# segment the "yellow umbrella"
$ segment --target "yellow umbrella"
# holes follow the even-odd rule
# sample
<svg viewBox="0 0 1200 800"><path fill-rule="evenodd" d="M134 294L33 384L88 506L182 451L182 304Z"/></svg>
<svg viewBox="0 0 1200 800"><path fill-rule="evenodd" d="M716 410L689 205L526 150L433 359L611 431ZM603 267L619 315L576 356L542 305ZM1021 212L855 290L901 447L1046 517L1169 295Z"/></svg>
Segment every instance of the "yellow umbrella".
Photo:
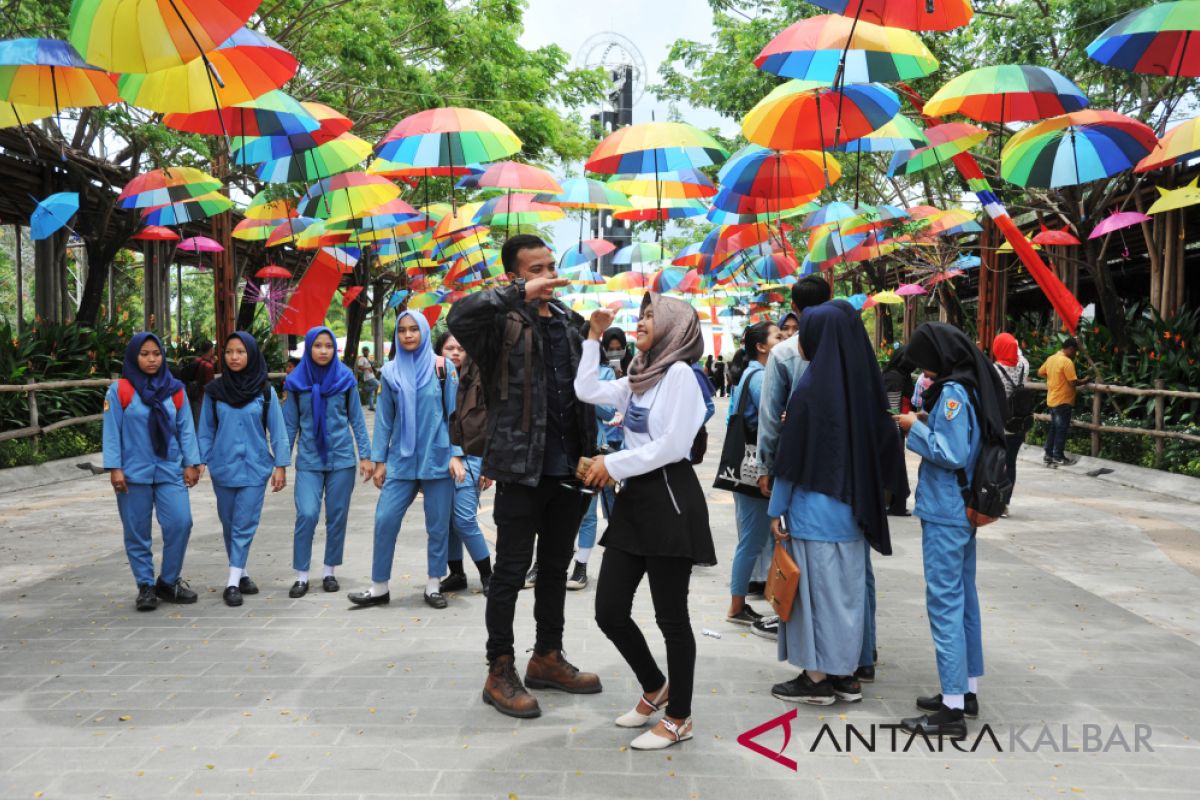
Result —
<svg viewBox="0 0 1200 800"><path fill-rule="evenodd" d="M1200 188L1198 184L1199 178L1194 178L1190 183L1183 187L1173 190L1167 190L1161 187L1157 187L1161 196L1146 212L1151 215L1183 208L1193 205L1200 204Z"/></svg>

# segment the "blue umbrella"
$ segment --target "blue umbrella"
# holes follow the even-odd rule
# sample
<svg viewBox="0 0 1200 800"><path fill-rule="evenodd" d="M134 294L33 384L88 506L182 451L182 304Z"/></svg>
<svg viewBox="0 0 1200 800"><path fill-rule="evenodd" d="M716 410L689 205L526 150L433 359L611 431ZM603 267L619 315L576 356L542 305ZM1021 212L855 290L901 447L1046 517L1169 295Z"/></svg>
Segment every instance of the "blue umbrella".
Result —
<svg viewBox="0 0 1200 800"><path fill-rule="evenodd" d="M68 227L71 219L78 211L80 203L78 192L63 192L51 195L39 202L33 212L30 222L30 235L33 240L41 240L47 238L63 227Z"/></svg>

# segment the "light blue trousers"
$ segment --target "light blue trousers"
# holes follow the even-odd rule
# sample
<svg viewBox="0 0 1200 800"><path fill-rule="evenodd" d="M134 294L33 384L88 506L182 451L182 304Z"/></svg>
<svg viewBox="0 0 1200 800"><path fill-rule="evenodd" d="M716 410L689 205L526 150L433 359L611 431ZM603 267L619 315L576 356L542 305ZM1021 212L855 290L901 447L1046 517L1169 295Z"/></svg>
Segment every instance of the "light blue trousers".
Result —
<svg viewBox="0 0 1200 800"><path fill-rule="evenodd" d="M119 513L123 524L125 549L137 585L154 584L155 578L152 548L152 513L156 512L163 539L163 553L160 577L165 583L173 584L179 579L192 525L192 517L187 489L180 478L176 483L142 484L128 483L128 492L116 494Z"/></svg>
<svg viewBox="0 0 1200 800"><path fill-rule="evenodd" d="M732 561L730 589L730 595L744 597L748 592L748 586L757 562L766 544L770 539L770 519L768 514L769 500L764 497L754 497L738 493L734 493L738 538L738 542Z"/></svg>
<svg viewBox="0 0 1200 800"><path fill-rule="evenodd" d="M976 541L969 526L949 526L922 521L922 543L927 609L936 655L942 694L965 694L968 689L968 678L984 675L980 610L975 582L976 572Z"/></svg>
<svg viewBox="0 0 1200 800"><path fill-rule="evenodd" d="M876 647L876 589L871 557L871 549L868 544L865 557L866 581L866 615L862 648L859 661L859 666L873 666L875 662L874 652Z"/></svg>
<svg viewBox="0 0 1200 800"><path fill-rule="evenodd" d="M260 521L266 487L266 483L255 486L234 487L212 484L216 495L218 517L222 525L224 542L230 566L245 569L250 547Z"/></svg>
<svg viewBox="0 0 1200 800"><path fill-rule="evenodd" d="M347 520L352 493L355 487L356 467L348 467L330 471L296 470L294 482L294 499L296 510L293 549L293 569L306 572L310 569L313 541L321 510L322 496L325 506L326 538L324 564L332 567L342 565Z"/></svg>
<svg viewBox="0 0 1200 800"><path fill-rule="evenodd" d="M428 480L387 479L380 494L375 515L372 582L390 581L397 537L407 511L420 489L424 498L423 507L428 539L427 545L428 577L442 577L447 571L447 548L454 496L454 481L448 478Z"/></svg>
<svg viewBox="0 0 1200 800"><path fill-rule="evenodd" d="M481 474L481 461L477 458L463 458L467 474L463 483L454 485L453 515L451 520L448 549L448 559L461 562L463 558L463 549L464 543L472 561L479 561L490 557L487 542L478 523L479 485Z"/></svg>

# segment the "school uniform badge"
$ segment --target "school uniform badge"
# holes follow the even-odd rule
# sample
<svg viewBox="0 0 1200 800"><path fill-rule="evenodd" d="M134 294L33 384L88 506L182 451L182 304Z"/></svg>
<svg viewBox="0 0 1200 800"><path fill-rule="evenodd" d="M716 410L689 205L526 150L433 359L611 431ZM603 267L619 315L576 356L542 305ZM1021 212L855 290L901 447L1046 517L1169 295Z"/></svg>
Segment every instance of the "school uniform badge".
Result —
<svg viewBox="0 0 1200 800"><path fill-rule="evenodd" d="M109 402L106 398L103 403L103 412L107 413L108 412L110 408Z"/></svg>
<svg viewBox="0 0 1200 800"><path fill-rule="evenodd" d="M952 420L957 416L960 411L962 406L958 400L948 399L945 405L945 419L948 421Z"/></svg>

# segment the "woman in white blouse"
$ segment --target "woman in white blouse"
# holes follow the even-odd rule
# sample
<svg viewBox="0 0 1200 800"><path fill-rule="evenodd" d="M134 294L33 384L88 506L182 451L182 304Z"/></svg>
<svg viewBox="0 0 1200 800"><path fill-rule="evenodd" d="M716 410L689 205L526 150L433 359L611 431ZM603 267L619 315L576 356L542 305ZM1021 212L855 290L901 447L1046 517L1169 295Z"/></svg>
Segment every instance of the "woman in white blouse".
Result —
<svg viewBox="0 0 1200 800"><path fill-rule="evenodd" d="M694 309L684 301L649 293L643 300L637 331L637 354L624 379L600 382L598 369L600 340L614 317L607 309L594 312L575 382L575 393L582 402L613 407L624 413L624 450L594 459L584 482L599 489L611 479L621 483L607 530L600 542L605 548L596 598L596 621L634 671L644 692L636 707L615 721L621 727L643 727L664 704L666 714L656 726L630 743L637 750L660 750L692 737L691 705L696 648L686 603L692 566L716 564L705 498L690 461L693 442L705 419L706 409L696 372L690 366L704 353L700 326ZM666 642L668 680L660 670L632 616L632 599L644 575L648 576L657 622Z"/></svg>

